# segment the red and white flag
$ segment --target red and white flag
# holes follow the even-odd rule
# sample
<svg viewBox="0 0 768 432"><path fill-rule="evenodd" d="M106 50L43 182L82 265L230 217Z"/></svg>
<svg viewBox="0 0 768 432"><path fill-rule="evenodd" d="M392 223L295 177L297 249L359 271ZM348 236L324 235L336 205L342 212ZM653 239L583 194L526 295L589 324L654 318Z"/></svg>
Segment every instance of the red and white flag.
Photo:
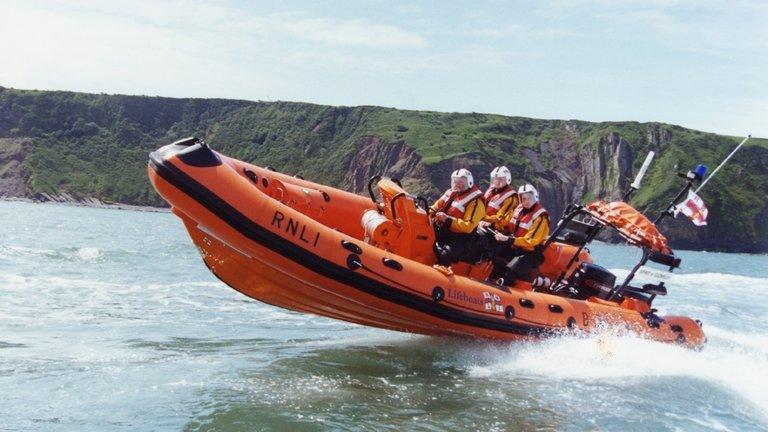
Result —
<svg viewBox="0 0 768 432"><path fill-rule="evenodd" d="M702 199L697 194L690 190L686 199L675 206L675 216L681 212L690 218L695 225L700 226L707 225L706 219L708 214L708 211Z"/></svg>

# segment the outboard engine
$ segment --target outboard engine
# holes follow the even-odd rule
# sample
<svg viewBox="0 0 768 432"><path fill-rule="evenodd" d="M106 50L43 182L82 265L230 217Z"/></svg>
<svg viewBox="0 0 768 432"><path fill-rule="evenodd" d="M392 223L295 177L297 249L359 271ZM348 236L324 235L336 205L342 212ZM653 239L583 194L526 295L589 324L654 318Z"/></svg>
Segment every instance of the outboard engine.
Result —
<svg viewBox="0 0 768 432"><path fill-rule="evenodd" d="M570 287L574 289L578 292L576 296L580 299L586 299L593 296L606 300L609 298L614 288L616 276L606 269L598 265L590 263L582 263L574 272L570 279Z"/></svg>

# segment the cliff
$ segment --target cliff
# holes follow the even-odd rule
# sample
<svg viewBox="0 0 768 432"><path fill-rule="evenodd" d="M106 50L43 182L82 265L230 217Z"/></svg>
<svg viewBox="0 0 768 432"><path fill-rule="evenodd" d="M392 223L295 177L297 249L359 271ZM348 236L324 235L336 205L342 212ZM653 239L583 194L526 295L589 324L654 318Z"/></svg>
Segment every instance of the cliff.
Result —
<svg viewBox="0 0 768 432"><path fill-rule="evenodd" d="M0 87L0 196L80 201L93 199L137 205L164 205L146 180L145 167L148 152L178 138L192 135L204 138L213 148L234 157L361 193L370 176L381 173L402 179L405 187L432 200L448 185L450 172L462 166L470 169L482 187L488 184L487 175L493 167L504 163L512 171L515 183L530 182L536 185L552 215L559 215L567 203L619 197L625 191L650 149L658 153L640 192L633 197L632 204L654 216L663 208L681 185L674 172L687 170L700 162L714 168L738 142L738 138L701 132L661 123L614 122L594 123L572 120L545 120L474 113L466 114L400 110L378 107L336 107L299 103L102 95L5 89ZM665 222L664 229L675 247L714 250L766 252L768 209L768 140L751 140L701 193L710 210L709 225L698 229L684 219Z"/></svg>

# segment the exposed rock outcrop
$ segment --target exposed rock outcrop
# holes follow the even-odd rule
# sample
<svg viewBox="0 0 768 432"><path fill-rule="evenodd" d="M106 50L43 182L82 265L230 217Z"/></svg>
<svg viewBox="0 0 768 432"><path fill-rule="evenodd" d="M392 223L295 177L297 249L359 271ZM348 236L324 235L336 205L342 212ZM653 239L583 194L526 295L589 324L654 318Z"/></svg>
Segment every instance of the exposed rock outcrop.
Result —
<svg viewBox="0 0 768 432"><path fill-rule="evenodd" d="M543 202L547 203L553 217L557 217L568 204L585 200L600 199L618 199L631 182L633 157L629 144L619 133L612 133L599 139L595 144L586 143L580 151L575 141L577 129L565 127L563 136L557 140L548 140L540 143L538 151L531 149L524 149L524 155L530 160L533 171L532 181L538 188Z"/></svg>
<svg viewBox="0 0 768 432"><path fill-rule="evenodd" d="M649 144L652 150L659 151L665 149L669 144L671 137L671 132L666 128L662 128L660 124L651 124L647 129L645 138L647 143Z"/></svg>
<svg viewBox="0 0 768 432"><path fill-rule="evenodd" d="M32 146L32 140L28 138L0 138L0 197L27 197L27 182L30 176L30 172L26 164L26 158Z"/></svg>
<svg viewBox="0 0 768 432"><path fill-rule="evenodd" d="M530 163L532 171L529 181L535 183L540 192L541 198L549 207L553 218L558 216L569 203L595 198L617 199L628 186L632 175L633 156L629 144L619 133L612 133L600 138L597 143L584 145L580 151L575 139L579 136L576 128L565 128L561 139L542 141L538 149L524 148L523 153ZM374 136L365 136L358 140L354 150L345 161L344 187L355 192L364 192L369 178L374 175L381 174L401 179L412 193L435 197L448 185L451 172L460 168L467 168L475 174L478 182L497 165L505 161L488 161L474 155L462 155L429 165L424 164L419 154L402 141L391 143ZM657 131L654 136L651 130L649 137L664 136ZM515 173L517 177L522 177L522 173Z"/></svg>
<svg viewBox="0 0 768 432"><path fill-rule="evenodd" d="M384 141L378 137L366 136L359 139L356 144L355 150L345 159L344 188L359 193L364 193L370 178L375 175L383 175L393 178L398 178L411 193L423 195L435 194L436 190L432 185L424 181L428 176L427 169L419 154L402 141L391 143Z"/></svg>
<svg viewBox="0 0 768 432"><path fill-rule="evenodd" d="M106 202L94 197L78 197L66 192L62 192L58 194L52 194L41 192L34 195L30 201L41 203L50 203L97 208L141 211L154 212L165 212L170 210L164 207L159 207L136 205L124 203L118 203Z"/></svg>

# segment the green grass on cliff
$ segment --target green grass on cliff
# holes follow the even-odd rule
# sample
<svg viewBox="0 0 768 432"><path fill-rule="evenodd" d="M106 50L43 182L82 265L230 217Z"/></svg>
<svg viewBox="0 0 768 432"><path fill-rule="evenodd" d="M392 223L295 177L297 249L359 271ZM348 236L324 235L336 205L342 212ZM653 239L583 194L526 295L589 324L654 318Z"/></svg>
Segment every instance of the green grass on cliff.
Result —
<svg viewBox="0 0 768 432"><path fill-rule="evenodd" d="M521 148L535 148L540 141L549 139L559 134L557 130L547 126L544 121L529 119L477 113L466 114L386 109L378 109L373 117L368 122L367 133L380 136L390 141L404 141L417 150L426 164L434 164L460 156L477 155L484 158L501 160L521 155Z"/></svg>
<svg viewBox="0 0 768 432"><path fill-rule="evenodd" d="M415 151L428 171L441 178L456 157L482 168L508 163L517 180L555 179L560 166L569 159L578 165L577 156L593 152L615 133L628 144L635 173L650 149L658 153L641 189L631 200L636 207L654 212L664 207L681 183L674 173L692 168L696 163L706 163L712 170L741 139L737 137L716 135L665 124L628 122L591 123L582 121L544 120L475 113L464 114L401 110L378 107L333 107L302 103L122 96L5 89L0 86L0 138L31 137L34 143L27 158L29 194L68 192L78 196L93 196L110 201L149 205L162 204L145 177L147 153L162 145L189 135L205 138L212 146L223 153L264 166L269 165L288 173L297 173L317 181L345 188L344 175L358 168L349 165L364 141L372 136L383 144L402 143ZM752 139L706 188L702 195L710 207L710 226L688 234L694 245L712 248L718 235L751 244L752 250L761 248L768 235L764 222L768 219L768 139ZM606 191L617 174L611 165L601 183ZM435 179L405 179L421 188ZM541 165L536 169L528 155L534 155ZM481 183L488 173L477 172ZM438 184L431 184L431 191L440 189Z"/></svg>

